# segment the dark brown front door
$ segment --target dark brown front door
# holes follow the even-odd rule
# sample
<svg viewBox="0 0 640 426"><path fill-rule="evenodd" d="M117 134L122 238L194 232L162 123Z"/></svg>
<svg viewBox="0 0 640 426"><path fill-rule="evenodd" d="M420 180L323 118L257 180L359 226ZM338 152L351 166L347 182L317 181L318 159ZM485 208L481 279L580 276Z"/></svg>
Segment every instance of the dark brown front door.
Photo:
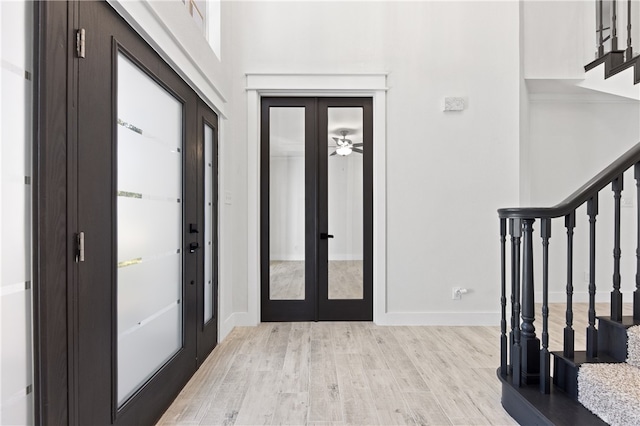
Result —
<svg viewBox="0 0 640 426"><path fill-rule="evenodd" d="M372 320L373 312L372 281L372 178L372 100L368 98L262 98L261 122L261 316L263 321L358 320Z"/></svg>
<svg viewBox="0 0 640 426"><path fill-rule="evenodd" d="M77 60L77 167L72 178L77 190L76 209L78 241L84 245L73 263L77 276L74 305L77 309L72 333L74 356L71 385L77 424L153 424L215 345L217 324L217 275L216 192L217 159L216 144L217 118L195 93L105 2L80 1L77 6L77 27L84 30L86 43L84 57Z"/></svg>

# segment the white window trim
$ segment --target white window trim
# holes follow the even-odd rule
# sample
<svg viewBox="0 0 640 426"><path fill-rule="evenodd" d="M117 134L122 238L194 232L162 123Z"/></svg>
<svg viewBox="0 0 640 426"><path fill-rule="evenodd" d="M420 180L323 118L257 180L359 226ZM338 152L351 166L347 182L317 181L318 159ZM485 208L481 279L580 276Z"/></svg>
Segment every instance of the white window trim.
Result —
<svg viewBox="0 0 640 426"><path fill-rule="evenodd" d="M262 96L346 97L372 97L373 101L373 257L373 321L378 324L386 323L387 306L386 287L386 90L386 73L356 74L271 74L251 73L246 75L247 82L248 126L248 229L248 311L245 320L238 318L240 325L257 325L260 321L260 117L260 102Z"/></svg>

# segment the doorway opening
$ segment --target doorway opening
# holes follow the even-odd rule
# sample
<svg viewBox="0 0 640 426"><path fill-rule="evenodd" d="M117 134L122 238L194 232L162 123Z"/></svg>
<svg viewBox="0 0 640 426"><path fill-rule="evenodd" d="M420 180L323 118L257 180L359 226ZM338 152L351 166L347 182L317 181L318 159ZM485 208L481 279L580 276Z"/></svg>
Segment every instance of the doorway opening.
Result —
<svg viewBox="0 0 640 426"><path fill-rule="evenodd" d="M261 321L362 320L373 320L373 170L372 165L373 119L371 98L266 98L262 99L261 118Z"/></svg>

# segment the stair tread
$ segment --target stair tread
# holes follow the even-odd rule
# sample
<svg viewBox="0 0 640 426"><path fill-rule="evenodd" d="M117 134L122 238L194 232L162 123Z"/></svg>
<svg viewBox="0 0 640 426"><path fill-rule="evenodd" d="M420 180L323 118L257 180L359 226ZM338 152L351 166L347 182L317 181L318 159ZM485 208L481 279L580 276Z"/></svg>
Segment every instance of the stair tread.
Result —
<svg viewBox="0 0 640 426"><path fill-rule="evenodd" d="M582 364L589 363L619 363L624 362L617 359L606 353L601 353L595 358L588 357L586 351L575 351L574 357L570 358L564 356L562 351L556 351L551 353L555 356L562 359L566 362L573 366L578 366Z"/></svg>
<svg viewBox="0 0 640 426"><path fill-rule="evenodd" d="M622 321L618 321L612 320L610 316L598 316L597 318L601 321L606 321L608 325L614 326L622 328L627 328L631 327L635 325L640 325L640 320L636 320L633 316L623 316Z"/></svg>

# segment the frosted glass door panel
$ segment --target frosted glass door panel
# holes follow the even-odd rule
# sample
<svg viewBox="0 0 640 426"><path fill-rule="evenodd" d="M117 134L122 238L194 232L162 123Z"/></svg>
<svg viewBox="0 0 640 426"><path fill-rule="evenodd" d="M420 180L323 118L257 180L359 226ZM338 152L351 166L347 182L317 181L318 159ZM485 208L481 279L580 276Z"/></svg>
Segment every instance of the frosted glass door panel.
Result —
<svg viewBox="0 0 640 426"><path fill-rule="evenodd" d="M117 111L118 137L117 199L118 235L117 277L118 281L118 406L122 405L132 395L182 347L182 188L182 151L183 117L182 104L123 55L118 55L118 107Z"/></svg>
<svg viewBox="0 0 640 426"><path fill-rule="evenodd" d="M328 167L327 171L328 193L328 230L334 237L328 241L328 299L362 299L364 286L363 265L363 147L362 143L363 131L363 108L328 108Z"/></svg>
<svg viewBox="0 0 640 426"><path fill-rule="evenodd" d="M305 107L271 107L269 122L270 167L269 184L269 208L270 226L269 230L270 252L270 273L269 284L271 300L305 300Z"/></svg>
<svg viewBox="0 0 640 426"><path fill-rule="evenodd" d="M118 340L118 357L120 366L120 360L126 360L127 374L121 374L119 368L118 381L118 399L120 403L127 400L139 388L141 383L147 382L155 373L159 367L163 365L172 358L178 348L182 347L182 304L174 301L171 305L167 305L154 316L141 323L135 331L119 333Z"/></svg>
<svg viewBox="0 0 640 426"><path fill-rule="evenodd" d="M11 35L2 39L0 73L0 298L0 424L30 425L34 422L32 325L31 206L31 166L33 87L33 2L4 2L0 3L0 26L3 35Z"/></svg>
<svg viewBox="0 0 640 426"><path fill-rule="evenodd" d="M146 258L170 253L175 254L180 246L175 244L181 239L182 209L182 204L176 201L135 198L118 195L118 240L119 244L118 257L118 264L141 257Z"/></svg>
<svg viewBox="0 0 640 426"><path fill-rule="evenodd" d="M204 128L204 145L205 164L204 179L205 183L204 188L205 245L204 256L204 316L203 320L205 324L213 318L215 307L213 297L213 278L215 275L215 269L217 266L213 257L213 220L215 204L213 199L214 191L213 184L214 170L213 145L214 141L213 136L213 129L205 123Z"/></svg>

